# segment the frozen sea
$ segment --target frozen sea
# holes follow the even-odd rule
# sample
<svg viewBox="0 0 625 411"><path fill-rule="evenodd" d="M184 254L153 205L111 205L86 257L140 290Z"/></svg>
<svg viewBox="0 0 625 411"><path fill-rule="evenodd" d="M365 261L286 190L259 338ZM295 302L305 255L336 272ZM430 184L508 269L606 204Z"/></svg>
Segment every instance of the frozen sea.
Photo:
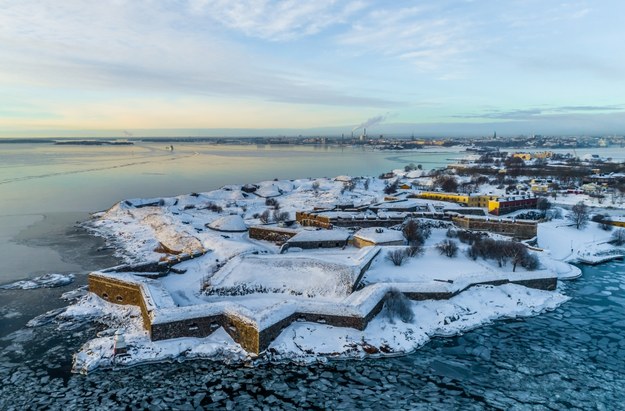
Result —
<svg viewBox="0 0 625 411"><path fill-rule="evenodd" d="M34 317L67 304L59 296L86 283L86 272L116 264L111 250L76 226L92 212L105 209L123 198L156 197L211 190L225 184L273 179L340 175L375 175L413 162L432 169L460 156L457 149L436 149L413 152L376 152L353 148L262 146L215 146L207 144L176 144L174 153L155 143L130 146L57 146L42 144L0 144L0 285L52 273L74 274L75 282L63 287L0 291L0 409L50 408L109 409L247 409L251 408L288 409L620 409L625 401L625 266L617 262L595 267L583 267L583 277L560 286L572 299L551 313L521 320L502 321L456 337L436 339L413 354L391 358L324 362L312 364L251 364L252 368L202 361L146 365L83 376L70 373L72 354L99 330L95 324L51 324L29 329L24 325Z"/></svg>

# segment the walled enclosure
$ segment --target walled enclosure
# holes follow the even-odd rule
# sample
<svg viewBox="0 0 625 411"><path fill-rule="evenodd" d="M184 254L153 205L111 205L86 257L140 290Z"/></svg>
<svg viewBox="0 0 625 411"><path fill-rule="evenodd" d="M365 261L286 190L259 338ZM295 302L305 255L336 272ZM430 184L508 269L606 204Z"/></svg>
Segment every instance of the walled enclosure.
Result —
<svg viewBox="0 0 625 411"><path fill-rule="evenodd" d="M372 318L380 312L389 293L384 294L370 311L360 316L346 316L305 312L295 312L262 329L258 325L254 320L240 315L228 313L219 313L211 315L185 318L178 320L160 323L152 323L152 314L147 308L144 295L139 284L133 284L113 278L89 274L89 291L94 293L112 303L138 305L141 310L144 326L148 331L152 340L159 340L183 337L206 337L221 327L238 343L248 352L258 354L266 350L274 339L287 327L295 321L310 321L340 327L347 327L364 330ZM511 283L544 290L555 290L558 280L554 277L532 279L511 281L506 279L473 283L459 290L447 292L403 292L408 298L414 300L439 299L448 299L473 286L483 284L499 285L507 283Z"/></svg>

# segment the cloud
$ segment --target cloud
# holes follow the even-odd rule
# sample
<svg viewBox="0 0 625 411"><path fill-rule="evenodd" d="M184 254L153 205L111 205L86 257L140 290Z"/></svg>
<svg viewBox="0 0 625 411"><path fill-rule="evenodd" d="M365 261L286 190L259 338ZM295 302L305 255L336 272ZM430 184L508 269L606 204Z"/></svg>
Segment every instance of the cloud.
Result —
<svg viewBox="0 0 625 411"><path fill-rule="evenodd" d="M209 16L215 21L231 29L238 30L249 36L275 41L285 41L316 34L329 27L347 22L360 10L365 7L365 2L358 1L339 2L335 0L288 0L284 1L274 0L192 0L191 5L192 10L199 14Z"/></svg>
<svg viewBox="0 0 625 411"><path fill-rule="evenodd" d="M112 93L184 94L232 98L245 97L263 100L304 104L371 107L388 107L403 103L377 96L364 96L343 86L347 78L295 67L279 59L269 60L260 52L223 38L206 24L206 17L189 8L169 10L169 3L144 1L108 3L86 1L42 2L25 0L17 3L0 1L4 13L0 14L0 84L20 84L37 87ZM290 23L298 18L296 4L288 2L283 7L293 11L285 17L284 27L267 29L276 36L294 32L296 26ZM309 20L301 29L310 32L321 26ZM333 2L323 2L329 7Z"/></svg>
<svg viewBox="0 0 625 411"><path fill-rule="evenodd" d="M469 119L509 120L523 121L559 117L572 115L570 116L598 113L625 113L625 105L605 105L591 106L585 105L583 106L573 106L545 107L509 110L504 111L500 110L486 111L481 113L458 115L451 116L454 118Z"/></svg>
<svg viewBox="0 0 625 411"><path fill-rule="evenodd" d="M359 52L375 53L409 62L415 67L425 71L429 71L442 68L449 72L449 67L445 67L452 59L458 59L473 48L467 34L469 23L444 12L443 8L432 6L378 9L370 12L360 20L353 23L351 29L347 32L337 36L338 43Z"/></svg>

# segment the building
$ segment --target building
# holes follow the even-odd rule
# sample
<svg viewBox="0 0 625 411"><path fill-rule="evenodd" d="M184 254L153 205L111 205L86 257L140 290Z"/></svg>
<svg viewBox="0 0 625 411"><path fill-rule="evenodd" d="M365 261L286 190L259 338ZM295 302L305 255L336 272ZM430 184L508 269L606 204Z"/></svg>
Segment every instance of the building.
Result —
<svg viewBox="0 0 625 411"><path fill-rule="evenodd" d="M537 206L537 197L531 196L513 196L509 197L502 197L498 199L490 200L488 203L488 213L495 215L503 215L515 211L523 209L535 209Z"/></svg>
<svg viewBox="0 0 625 411"><path fill-rule="evenodd" d="M463 204L470 207L488 207L489 201L497 199L499 197L492 195L473 194L455 193L450 193L425 191L417 195L418 198L440 201L445 201Z"/></svg>
<svg viewBox="0 0 625 411"><path fill-rule="evenodd" d="M327 248L342 247L346 246L350 235L348 231L341 229L333 229L329 230L325 229L307 229L299 232L297 234L286 241L287 248L297 247L303 249Z"/></svg>
<svg viewBox="0 0 625 411"><path fill-rule="evenodd" d="M519 158L523 160L523 161L527 161L531 160L532 156L530 153L525 153L519 152L521 153L516 153L512 154L512 157L515 158Z"/></svg>
<svg viewBox="0 0 625 411"><path fill-rule="evenodd" d="M380 227L370 227L368 228L364 228L356 232L353 237L353 242L354 246L361 248L369 246L384 246L405 245L405 237L401 231Z"/></svg>
<svg viewBox="0 0 625 411"><path fill-rule="evenodd" d="M621 228L625 228L625 217L621 217L611 216L608 221L605 221L609 224L613 226Z"/></svg>

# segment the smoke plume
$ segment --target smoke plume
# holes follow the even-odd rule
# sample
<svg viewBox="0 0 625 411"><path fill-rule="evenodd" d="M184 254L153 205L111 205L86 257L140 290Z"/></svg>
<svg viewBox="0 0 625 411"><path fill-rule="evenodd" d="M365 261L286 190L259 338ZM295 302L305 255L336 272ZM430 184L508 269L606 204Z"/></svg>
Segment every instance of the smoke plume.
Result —
<svg viewBox="0 0 625 411"><path fill-rule="evenodd" d="M380 115L371 118L353 128L352 131L353 132L362 128L364 128L371 127L384 121L387 117L387 115Z"/></svg>

